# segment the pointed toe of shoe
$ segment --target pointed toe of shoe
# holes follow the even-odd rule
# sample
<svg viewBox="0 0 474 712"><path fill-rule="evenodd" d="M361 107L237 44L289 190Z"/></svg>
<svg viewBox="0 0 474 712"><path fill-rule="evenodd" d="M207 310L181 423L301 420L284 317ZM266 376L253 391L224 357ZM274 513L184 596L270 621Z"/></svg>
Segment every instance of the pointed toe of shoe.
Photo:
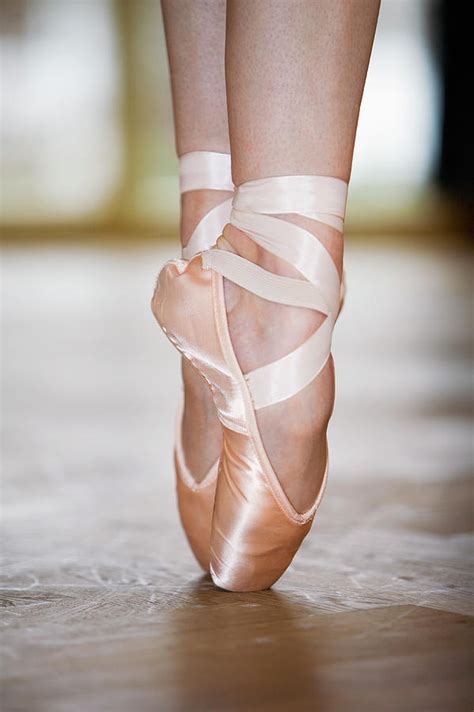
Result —
<svg viewBox="0 0 474 712"><path fill-rule="evenodd" d="M200 566L208 574L210 570L210 547L212 516L214 503L216 482L215 473L217 464L200 484L190 480L180 463L178 458L175 454L176 486L178 506L181 522L191 549Z"/></svg>
<svg viewBox="0 0 474 712"><path fill-rule="evenodd" d="M238 551L232 549L227 540L221 547L216 541L215 523L211 537L210 560L210 571L214 584L222 589L235 592L248 592L264 590L271 588L285 572L292 560L300 542L290 548L283 544L272 549L261 551L257 554L243 548ZM259 529L254 532L261 541L264 537ZM303 532L300 540L304 538ZM215 549L219 549L218 554Z"/></svg>
<svg viewBox="0 0 474 712"><path fill-rule="evenodd" d="M224 446L221 460L214 508L210 548L210 566L212 579L218 587L231 591L255 591L268 589L283 575L311 527L314 515L313 509L304 514L298 514L293 509L272 471L264 470L255 448L255 444L251 437L224 429Z"/></svg>
<svg viewBox="0 0 474 712"><path fill-rule="evenodd" d="M251 562L247 560L243 567L226 567L220 566L211 556L210 572L213 582L218 588L232 592L254 592L269 589L280 577L286 568L276 573L270 573L262 569L262 566L252 566Z"/></svg>

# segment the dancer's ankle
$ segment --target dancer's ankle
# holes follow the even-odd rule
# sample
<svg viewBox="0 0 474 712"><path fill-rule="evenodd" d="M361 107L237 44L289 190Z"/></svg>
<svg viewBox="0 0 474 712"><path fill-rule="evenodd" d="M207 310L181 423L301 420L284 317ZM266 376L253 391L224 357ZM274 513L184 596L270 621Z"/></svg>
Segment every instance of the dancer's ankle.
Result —
<svg viewBox="0 0 474 712"><path fill-rule="evenodd" d="M224 229L223 234L226 240L239 255L265 269L269 271L283 276L300 277L296 269L285 261L277 257L260 246L255 242L244 232L238 229L229 223Z"/></svg>
<svg viewBox="0 0 474 712"><path fill-rule="evenodd" d="M181 194L181 225L180 229L181 243L183 247L187 244L196 226L207 213L214 207L226 199L232 197L232 192L228 191L201 189L203 190L194 190Z"/></svg>
<svg viewBox="0 0 474 712"><path fill-rule="evenodd" d="M301 278L301 274L285 261L273 255L258 245L245 233L232 225L228 224L224 229L223 234L226 239L239 255L270 271L283 276ZM343 269L343 261L344 243L342 234L330 226L296 215L286 216L282 215L278 218L287 220L313 233L324 246L331 256L341 277Z"/></svg>

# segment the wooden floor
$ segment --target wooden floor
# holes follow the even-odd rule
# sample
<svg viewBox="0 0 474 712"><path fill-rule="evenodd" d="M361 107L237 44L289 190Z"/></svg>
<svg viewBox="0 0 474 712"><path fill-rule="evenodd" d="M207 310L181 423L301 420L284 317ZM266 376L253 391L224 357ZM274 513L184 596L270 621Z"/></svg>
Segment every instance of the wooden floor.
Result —
<svg viewBox="0 0 474 712"><path fill-rule="evenodd" d="M4 489L3 493L4 551L2 638L3 712L140 712L254 710L357 712L469 712L473 709L472 652L472 490L469 424L468 260L458 251L397 248L383 241L348 250L348 300L337 330L334 349L338 374L338 399L331 432L331 472L327 492L314 527L292 567L272 591L238 595L217 590L198 571L181 533L175 508L171 453L174 412L179 390L178 358L149 315L148 304L155 273L172 248L94 249L87 248L9 249L4 255Z"/></svg>

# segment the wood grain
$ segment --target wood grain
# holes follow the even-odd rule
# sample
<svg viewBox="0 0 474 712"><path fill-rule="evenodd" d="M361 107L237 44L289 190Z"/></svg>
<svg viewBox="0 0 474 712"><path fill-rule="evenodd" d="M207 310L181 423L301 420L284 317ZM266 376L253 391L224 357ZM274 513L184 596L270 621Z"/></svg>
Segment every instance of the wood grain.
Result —
<svg viewBox="0 0 474 712"><path fill-rule="evenodd" d="M469 263L466 255L441 249L428 253L387 244L348 249L348 299L334 342L339 394L331 430L331 472L327 493L312 532L289 571L273 590L250 595L220 592L198 571L180 530L175 509L171 453L174 413L179 391L179 366L173 350L157 329L147 308L155 273L173 249L10 248L4 254L3 504L2 655L3 707L6 712L128 712L208 710L471 711L474 699L472 683L472 454L470 449L469 342Z"/></svg>

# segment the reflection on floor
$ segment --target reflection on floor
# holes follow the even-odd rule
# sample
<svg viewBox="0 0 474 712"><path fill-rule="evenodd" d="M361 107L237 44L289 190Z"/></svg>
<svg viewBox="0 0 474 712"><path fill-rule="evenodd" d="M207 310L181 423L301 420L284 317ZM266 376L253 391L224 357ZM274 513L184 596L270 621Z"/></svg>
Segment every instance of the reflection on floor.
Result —
<svg viewBox="0 0 474 712"><path fill-rule="evenodd" d="M380 245L353 247L347 255L348 300L336 332L334 349L338 375L338 399L331 431L332 468L327 493L314 527L292 567L272 591L237 595L218 591L201 575L187 548L175 511L171 452L174 413L179 387L178 357L154 323L147 306L155 274L172 249L101 250L65 248L9 250L5 253L4 354L4 526L6 530L3 621L5 710L44 712L247 710L455 711L472 709L473 693L469 678L470 595L469 564L471 526L469 428L468 264L465 255L443 251L428 254Z"/></svg>

